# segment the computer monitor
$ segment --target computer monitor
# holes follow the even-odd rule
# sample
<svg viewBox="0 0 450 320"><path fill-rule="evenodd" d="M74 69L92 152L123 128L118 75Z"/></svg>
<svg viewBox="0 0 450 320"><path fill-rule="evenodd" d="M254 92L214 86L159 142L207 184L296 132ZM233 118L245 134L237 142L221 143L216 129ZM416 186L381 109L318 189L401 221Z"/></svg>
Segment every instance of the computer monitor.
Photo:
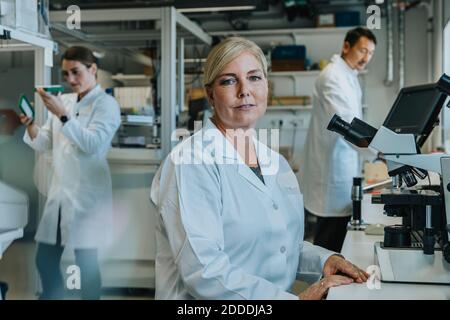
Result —
<svg viewBox="0 0 450 320"><path fill-rule="evenodd" d="M450 78L444 74L437 83L403 88L397 97L383 125L388 128L397 133L408 134L414 134L418 147L422 146L432 131L437 122L438 116L447 97L450 93Z"/></svg>

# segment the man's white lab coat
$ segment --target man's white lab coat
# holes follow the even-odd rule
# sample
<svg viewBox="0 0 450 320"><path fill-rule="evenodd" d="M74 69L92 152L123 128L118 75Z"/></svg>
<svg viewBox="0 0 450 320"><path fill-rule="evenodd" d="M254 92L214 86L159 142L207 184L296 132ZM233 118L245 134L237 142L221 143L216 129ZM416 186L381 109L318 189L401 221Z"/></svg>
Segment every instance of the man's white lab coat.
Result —
<svg viewBox="0 0 450 320"><path fill-rule="evenodd" d="M300 170L300 182L305 204L305 208L315 215L323 217L341 217L351 215L351 192L353 176L360 176L358 150L338 134L327 130L327 125L335 113L349 123L355 117L362 119L362 91L357 76L359 71L351 69L345 61L338 55L334 55L330 63L320 74L316 81L313 96L313 111L303 153Z"/></svg>

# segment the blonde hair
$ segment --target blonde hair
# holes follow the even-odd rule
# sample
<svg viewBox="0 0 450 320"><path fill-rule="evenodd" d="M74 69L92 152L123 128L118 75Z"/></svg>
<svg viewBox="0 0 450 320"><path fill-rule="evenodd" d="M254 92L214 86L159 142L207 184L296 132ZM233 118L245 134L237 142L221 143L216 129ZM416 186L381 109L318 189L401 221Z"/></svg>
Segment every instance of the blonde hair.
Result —
<svg viewBox="0 0 450 320"><path fill-rule="evenodd" d="M209 52L204 67L204 71L203 84L205 88L211 86L220 73L225 67L229 63L240 55L245 52L251 53L261 65L265 77L267 78L267 61L260 47L250 40L240 37L229 37L218 44Z"/></svg>

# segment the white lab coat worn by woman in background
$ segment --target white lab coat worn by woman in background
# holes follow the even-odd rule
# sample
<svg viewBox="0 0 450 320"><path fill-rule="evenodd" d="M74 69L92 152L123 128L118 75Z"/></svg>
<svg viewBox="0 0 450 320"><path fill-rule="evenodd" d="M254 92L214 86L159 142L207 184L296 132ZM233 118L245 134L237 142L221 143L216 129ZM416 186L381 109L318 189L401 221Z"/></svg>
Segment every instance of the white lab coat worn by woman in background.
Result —
<svg viewBox="0 0 450 320"><path fill-rule="evenodd" d="M283 157L262 143L249 130L265 112L267 105L267 64L263 53L252 41L232 36L212 49L205 65L205 86L210 103L214 106L214 116L204 124L204 128L178 145L164 161L153 181L151 198L158 207L157 226L156 299L287 299L321 299L330 287L357 281L362 282L366 280L366 273L332 252L303 241L304 224L303 203L295 175ZM323 271L323 280L312 285L298 296L290 292L291 287L299 274L317 281ZM335 275L340 270L350 277Z"/></svg>
<svg viewBox="0 0 450 320"><path fill-rule="evenodd" d="M59 267L62 252L65 247L75 250L75 261L81 271L81 295L83 299L100 299L101 281L97 253L99 247L108 243L110 239L112 226L112 183L107 159L107 155L113 137L120 124L120 109L116 100L105 92L96 82L97 60L90 49L82 47L71 47L63 54L62 67L64 77L75 93L57 97L38 88L39 94L49 112L49 118L40 129L22 114L21 119L28 126L23 140L38 152L51 151L52 165L50 185L44 210L35 238L38 243L36 262L42 283L41 299L62 299L64 295L64 286Z"/></svg>
<svg viewBox="0 0 450 320"><path fill-rule="evenodd" d="M61 210L61 243L72 248L88 248L97 247L106 243L110 232L110 220L112 216L112 188L110 172L106 156L110 148L111 140L120 123L120 113L118 105L115 99L104 92L100 85L96 85L81 101L77 102L77 94L69 94L61 97L70 120L63 124L55 115L50 115L46 123L39 131L38 136L32 140L26 130L24 141L34 149L39 152L51 150L52 158L52 172L50 186L47 196L47 200L39 227L35 237L37 241L52 244L56 243L56 235L59 210Z"/></svg>

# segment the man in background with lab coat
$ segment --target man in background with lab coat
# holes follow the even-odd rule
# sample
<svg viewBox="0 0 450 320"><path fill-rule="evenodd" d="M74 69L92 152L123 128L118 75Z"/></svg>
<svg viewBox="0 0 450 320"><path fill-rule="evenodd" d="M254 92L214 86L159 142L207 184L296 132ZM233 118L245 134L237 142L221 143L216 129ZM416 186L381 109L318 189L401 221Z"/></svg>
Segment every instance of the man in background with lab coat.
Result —
<svg viewBox="0 0 450 320"><path fill-rule="evenodd" d="M313 112L306 140L300 171L300 183L304 199L306 213L317 216L317 222L314 239L314 244L321 246L333 251L340 252L346 233L346 229L352 210L351 190L353 177L360 175L358 153L356 149L342 137L325 129L335 113L350 123L354 117L362 119L362 93L358 78L358 73L363 70L371 59L376 47L376 38L370 30L359 27L349 31L346 35L341 54L333 56L330 63L321 73L316 81L313 96Z"/></svg>

